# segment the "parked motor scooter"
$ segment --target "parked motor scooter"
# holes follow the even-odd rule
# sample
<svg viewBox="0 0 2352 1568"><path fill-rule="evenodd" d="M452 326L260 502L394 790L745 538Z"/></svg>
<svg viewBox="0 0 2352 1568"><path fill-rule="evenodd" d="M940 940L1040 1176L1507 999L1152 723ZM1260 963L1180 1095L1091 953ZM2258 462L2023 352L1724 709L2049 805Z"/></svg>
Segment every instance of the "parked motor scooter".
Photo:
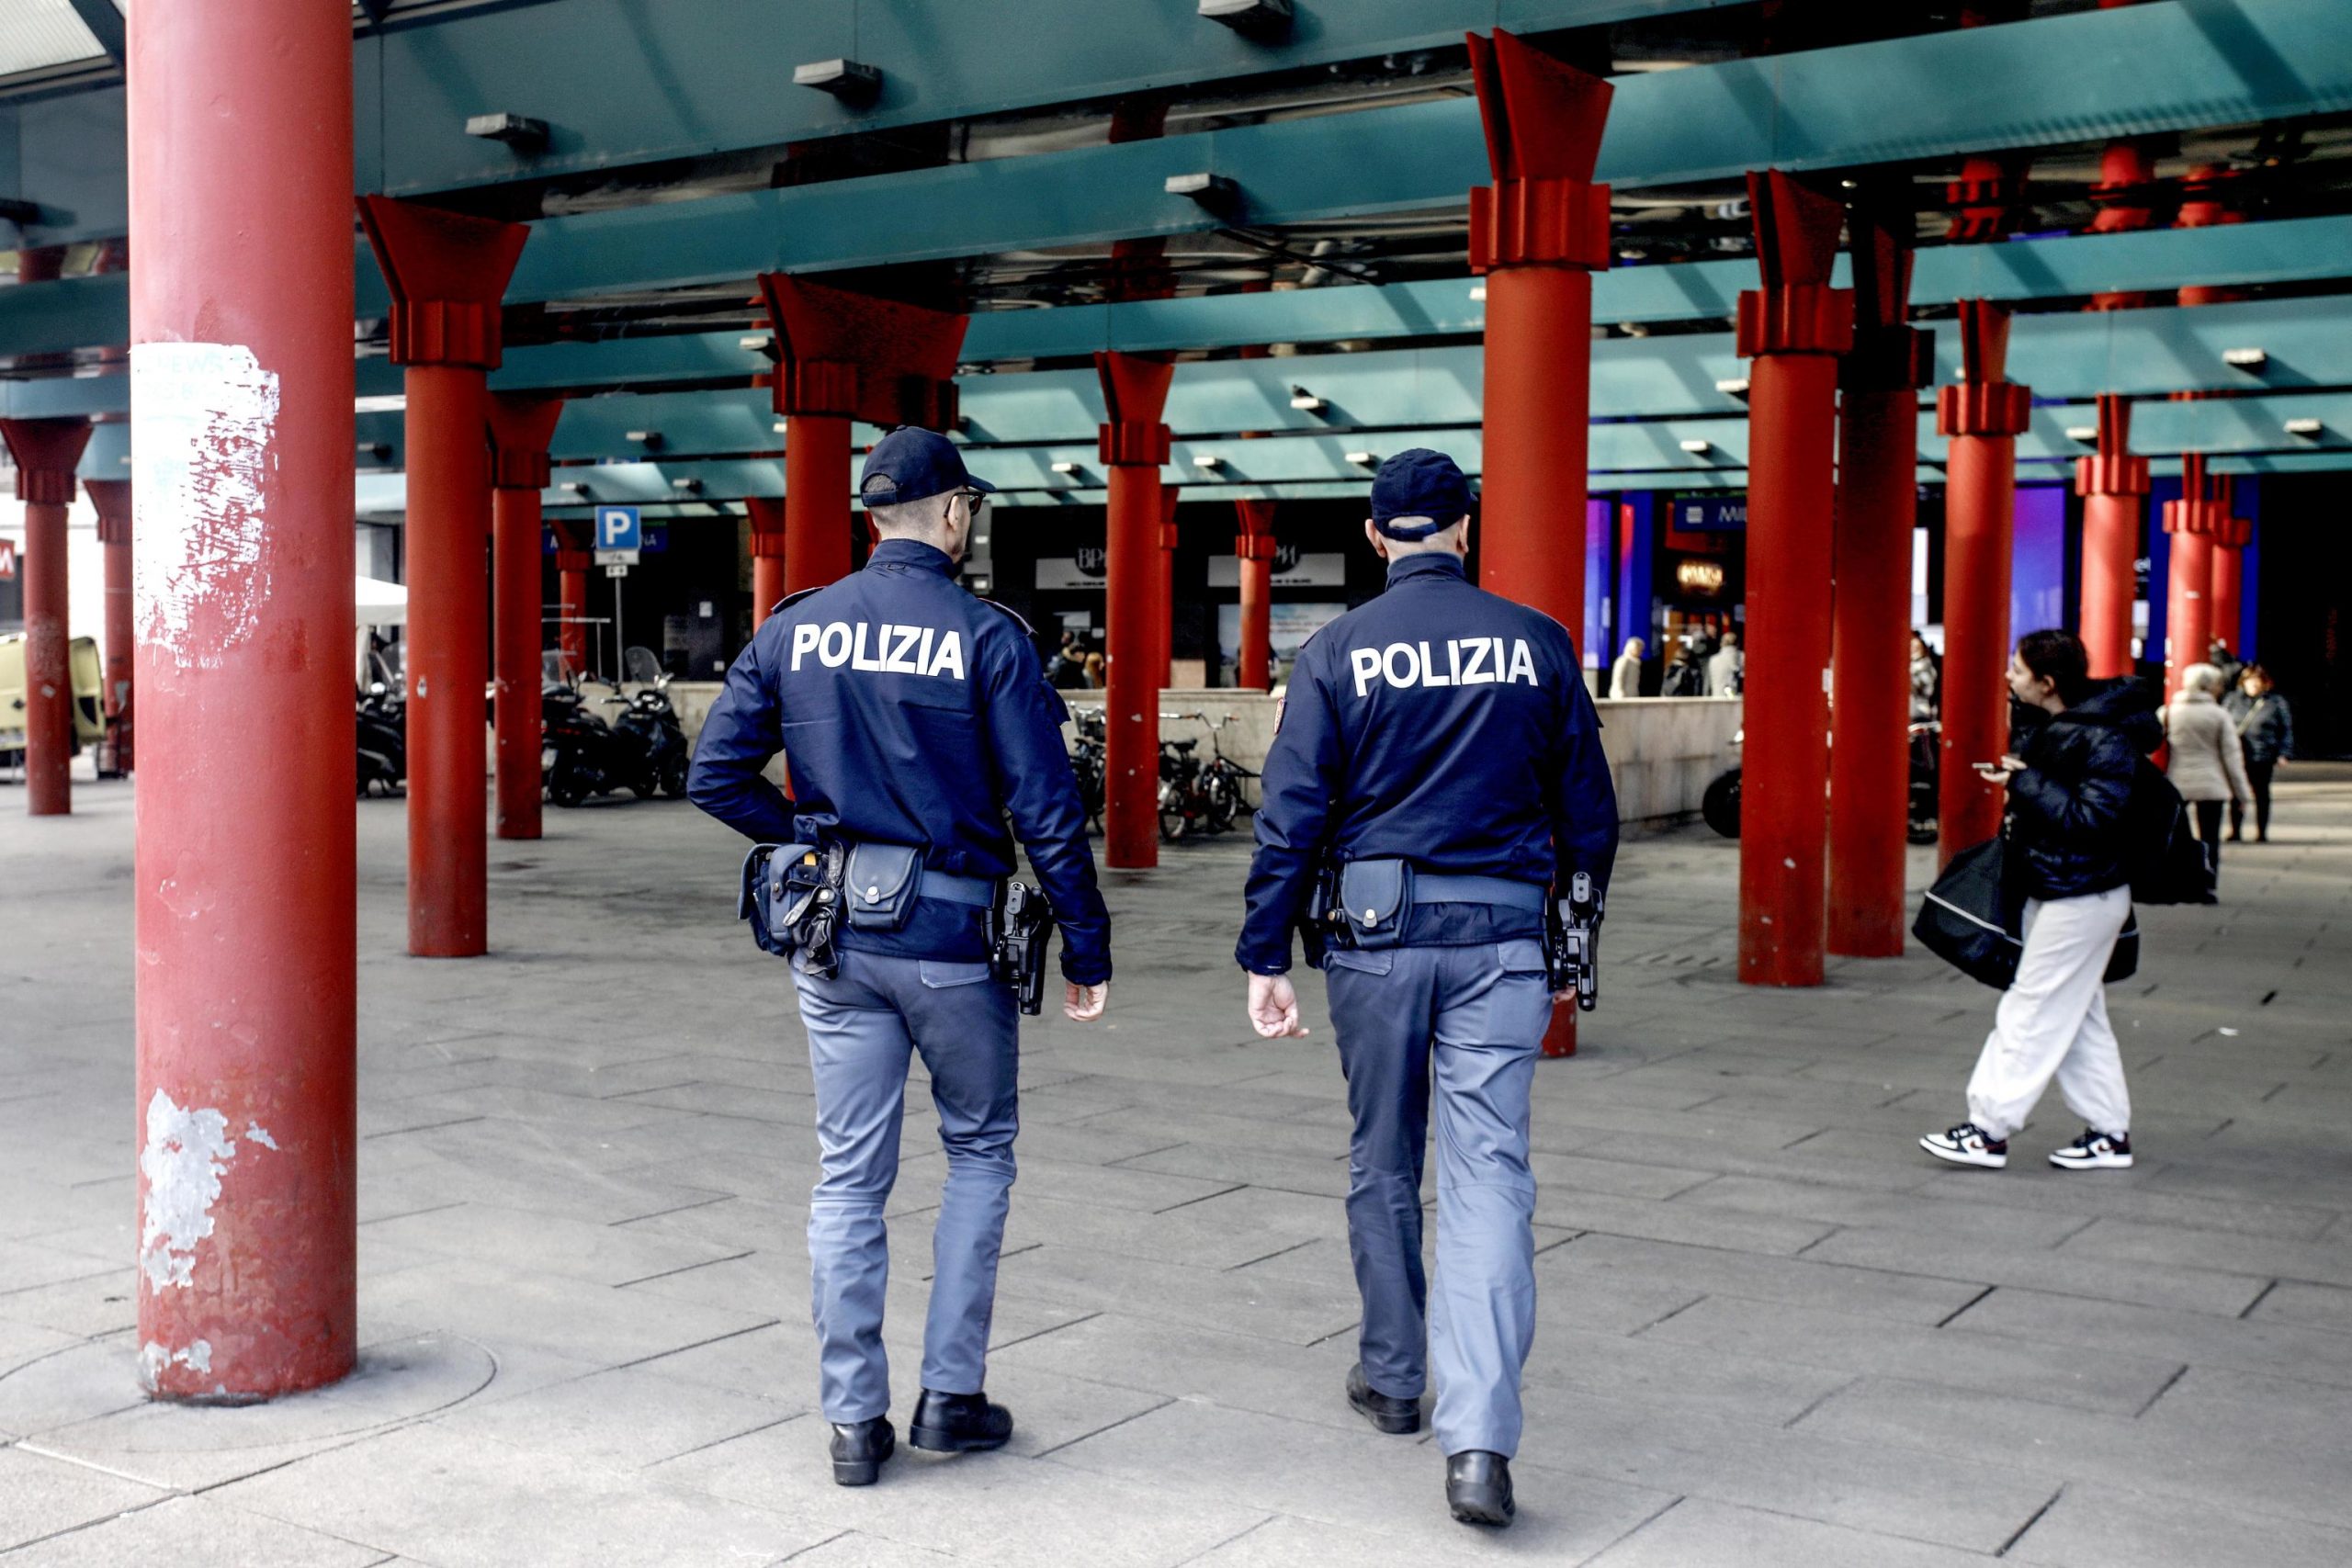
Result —
<svg viewBox="0 0 2352 1568"><path fill-rule="evenodd" d="M1935 843L1938 836L1939 723L1931 720L1908 726L1907 840L1916 846ZM1723 837L1737 839L1741 830L1741 768L1735 765L1711 782L1702 796L1701 814L1706 824ZM1735 744L1744 743L1744 728L1735 735Z"/></svg>
<svg viewBox="0 0 2352 1568"><path fill-rule="evenodd" d="M682 725L667 695L668 679L648 649L632 646L624 655L624 674L640 688L631 695L614 684L597 705L622 708L610 721L592 710L580 686L561 683L543 691L543 777L548 796L558 807L575 807L592 795L628 788L643 799L659 791L674 798L684 795L688 758Z"/></svg>
<svg viewBox="0 0 2352 1568"><path fill-rule="evenodd" d="M394 662L380 652L369 654L371 682L356 702L357 794L364 797L373 793L390 795L402 792L405 776L405 708L402 678Z"/></svg>

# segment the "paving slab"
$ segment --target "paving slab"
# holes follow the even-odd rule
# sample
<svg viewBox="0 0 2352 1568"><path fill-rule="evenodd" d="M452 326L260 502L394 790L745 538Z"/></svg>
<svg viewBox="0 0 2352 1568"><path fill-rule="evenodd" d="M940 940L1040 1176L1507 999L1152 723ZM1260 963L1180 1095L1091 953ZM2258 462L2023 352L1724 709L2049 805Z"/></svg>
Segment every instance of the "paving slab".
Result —
<svg viewBox="0 0 2352 1568"><path fill-rule="evenodd" d="M816 1151L807 1055L783 969L750 953L731 915L732 840L693 811L654 802L560 814L540 845L503 847L492 877L492 954L460 965L405 957L401 803L359 807L362 1376L319 1393L236 1412L148 1404L136 1391L128 868L130 789L90 782L65 832L0 812L0 1523L60 1518L29 1562L221 1563L722 1562L898 1565L1467 1563L1881 1564L2126 1560L2157 1568L2350 1561L2341 1456L2352 1444L2352 1160L2339 1134L2352 1101L2352 775L2301 774L2282 811L2312 837L2233 855L2227 905L2144 912L2155 967L2111 998L2140 1110L2141 1168L2121 1177L2070 1178L2038 1163L2075 1129L2052 1096L2000 1177L1977 1180L1925 1162L1912 1140L1954 1118L1994 998L1927 957L1833 962L1817 991L1758 992L1734 982L1736 846L1695 830L1636 836L1612 890L1611 970L1577 1057L1538 1065L1533 1124L1539 1291L1519 1527L1497 1536L1447 1518L1434 1444L1371 1434L1341 1396L1359 1317L1344 1231L1348 1114L1320 985L1304 987L1308 1040L1263 1043L1248 1035L1228 951L1248 848L1241 836L1171 847L1161 871L1106 877L1122 951L1111 1027L1024 1026L1023 1134L989 1383L1018 1416L1011 1450L947 1461L907 1453L870 1492L833 1487L824 1461L803 1235ZM944 1171L925 1076L910 1075L886 1330L900 1424L916 1396L933 1216ZM616 910L632 921L630 985L608 984Z"/></svg>

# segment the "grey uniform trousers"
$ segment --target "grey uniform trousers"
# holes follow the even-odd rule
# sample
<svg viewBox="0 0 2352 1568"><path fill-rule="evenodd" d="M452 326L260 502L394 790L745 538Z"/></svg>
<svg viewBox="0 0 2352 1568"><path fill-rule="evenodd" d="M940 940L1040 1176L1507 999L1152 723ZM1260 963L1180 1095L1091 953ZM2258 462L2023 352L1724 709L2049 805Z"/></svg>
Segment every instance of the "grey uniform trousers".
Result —
<svg viewBox="0 0 2352 1568"><path fill-rule="evenodd" d="M1478 945L1332 952L1326 959L1327 987L1353 1119L1347 1206L1351 1255L1363 1308L1359 1353L1367 1381L1377 1393L1418 1398L1431 1370L1438 1386L1433 1434L1447 1455L1477 1450L1514 1456L1521 1432L1521 1375L1534 1336L1533 1179L1527 1162L1532 1077L1551 1009L1541 948L1532 939ZM1420 1188L1433 1090L1438 1172L1435 1295L1424 1280Z"/></svg>
<svg viewBox="0 0 2352 1568"><path fill-rule="evenodd" d="M925 1333L922 1386L944 1393L981 1393L999 1257L1015 1169L1018 1056L1015 1004L1011 988L991 981L985 963L919 960L841 950L839 976L830 980L795 973L814 1077L821 1174L810 1199L808 1235L812 1265L812 1312L819 1342L821 1410L829 1422L855 1422L887 1413L891 1386L882 1331L889 1260L884 1214L899 1169L902 1114L911 1052L920 1052L929 1073L948 1168L933 1235L933 1273Z"/></svg>

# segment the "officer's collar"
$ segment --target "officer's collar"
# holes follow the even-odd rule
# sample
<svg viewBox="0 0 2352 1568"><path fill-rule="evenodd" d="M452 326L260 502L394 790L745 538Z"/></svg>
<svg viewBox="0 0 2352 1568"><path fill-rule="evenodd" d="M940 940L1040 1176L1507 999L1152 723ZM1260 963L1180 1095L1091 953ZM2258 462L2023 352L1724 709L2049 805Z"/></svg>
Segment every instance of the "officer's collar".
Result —
<svg viewBox="0 0 2352 1568"><path fill-rule="evenodd" d="M1392 585L1412 577L1443 574L1458 579L1467 579L1463 559L1450 551L1428 551L1392 559L1388 567L1386 581Z"/></svg>
<svg viewBox="0 0 2352 1568"><path fill-rule="evenodd" d="M910 538L886 538L875 544L868 558L868 566L898 566L925 569L946 575L956 571L956 562L946 553L929 544Z"/></svg>

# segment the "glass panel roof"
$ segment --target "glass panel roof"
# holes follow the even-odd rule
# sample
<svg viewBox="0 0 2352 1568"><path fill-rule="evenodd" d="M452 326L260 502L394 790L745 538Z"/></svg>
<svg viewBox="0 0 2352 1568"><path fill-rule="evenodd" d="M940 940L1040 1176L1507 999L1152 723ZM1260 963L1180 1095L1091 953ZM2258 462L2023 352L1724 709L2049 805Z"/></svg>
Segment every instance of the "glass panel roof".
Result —
<svg viewBox="0 0 2352 1568"><path fill-rule="evenodd" d="M76 15L68 0L0 0L0 76L98 57L102 52L96 40Z"/></svg>

